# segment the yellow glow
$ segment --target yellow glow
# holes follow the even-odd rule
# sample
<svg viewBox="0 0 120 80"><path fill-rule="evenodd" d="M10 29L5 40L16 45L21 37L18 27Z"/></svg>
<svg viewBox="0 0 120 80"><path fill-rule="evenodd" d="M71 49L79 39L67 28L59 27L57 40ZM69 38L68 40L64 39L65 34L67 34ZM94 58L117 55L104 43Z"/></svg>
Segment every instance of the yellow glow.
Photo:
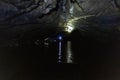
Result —
<svg viewBox="0 0 120 80"><path fill-rule="evenodd" d="M75 28L74 23L78 20L83 19L87 19L85 18L90 17L94 15L88 15L86 16L82 16L69 19L64 23L65 31L69 33L71 33Z"/></svg>
<svg viewBox="0 0 120 80"><path fill-rule="evenodd" d="M73 31L75 29L73 27L69 26L68 25L65 29L65 31L67 31L69 33Z"/></svg>
<svg viewBox="0 0 120 80"><path fill-rule="evenodd" d="M65 28L65 31L69 33L73 31L74 29L74 25L72 21L70 19L68 22L64 24Z"/></svg>

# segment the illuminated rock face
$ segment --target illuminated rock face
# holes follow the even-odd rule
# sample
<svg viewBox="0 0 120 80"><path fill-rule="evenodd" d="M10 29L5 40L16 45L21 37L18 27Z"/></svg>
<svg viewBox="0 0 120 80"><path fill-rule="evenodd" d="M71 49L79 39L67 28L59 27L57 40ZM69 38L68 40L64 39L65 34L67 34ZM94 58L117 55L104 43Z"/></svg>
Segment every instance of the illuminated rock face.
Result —
<svg viewBox="0 0 120 80"><path fill-rule="evenodd" d="M78 4L74 4L74 15L78 15L78 16L82 15L86 15L84 14L89 15L87 14L91 15L95 15L99 16L104 15L119 15L119 10L115 3L115 0L76 0L81 7L84 11L84 12L81 10L80 9L77 5ZM120 2L119 0L116 0L116 1L119 6Z"/></svg>
<svg viewBox="0 0 120 80"><path fill-rule="evenodd" d="M82 6L87 14L91 14L102 15L114 15L118 13L116 9L116 7L113 0L96 0L98 1L94 0L85 0L82 4Z"/></svg>
<svg viewBox="0 0 120 80"><path fill-rule="evenodd" d="M48 14L50 12L58 11L58 14L62 14L64 12L58 10L61 8L63 8L63 11L65 11L66 14L62 16L66 16L72 14L75 16L88 15L98 15L96 16L105 15L119 15L119 11L117 10L119 10L118 5L119 7L120 1L118 0L116 0L118 6L117 7L114 1L115 0L75 0L78 2L76 3L77 2L74 3L70 2L70 0L66 2L66 0L63 0L63 3L60 4L63 5L58 7L59 3L60 5L59 1L55 0L1 0L0 3L0 21L4 21L6 20L10 21L13 20L12 24L13 23L22 23L37 22L38 17L40 20L42 15L43 16L44 14ZM50 16L54 17L53 15ZM57 10L52 10L55 9ZM48 19L50 18L45 18ZM84 13L83 11L84 9Z"/></svg>
<svg viewBox="0 0 120 80"><path fill-rule="evenodd" d="M28 23L37 22L37 19L42 16L46 14L51 12L51 10L53 10L56 6L57 2L56 4L56 0L11 0L13 1L9 0L2 1L4 0L0 1L0 22L6 22L14 24L15 23L21 24Z"/></svg>

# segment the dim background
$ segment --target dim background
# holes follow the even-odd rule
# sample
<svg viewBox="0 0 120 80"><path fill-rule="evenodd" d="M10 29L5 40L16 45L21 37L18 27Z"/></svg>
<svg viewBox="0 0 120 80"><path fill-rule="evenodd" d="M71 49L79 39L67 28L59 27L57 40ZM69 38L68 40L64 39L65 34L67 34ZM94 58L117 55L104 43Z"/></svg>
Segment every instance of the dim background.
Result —
<svg viewBox="0 0 120 80"><path fill-rule="evenodd" d="M3 80L120 80L120 14L120 1L118 0L77 0L85 11L85 14L96 15L85 19L79 20L74 24L77 28L70 33L68 37L71 43L72 50L75 62L71 64L65 63L57 63L57 57L56 59L57 51L57 43L50 45L53 46L49 49L46 48L44 44L44 39L49 37L53 37L60 33L63 27L58 27L60 22L61 16L64 17L70 13L63 14L59 8L57 4L57 0L49 0L48 3L41 0L12 0L14 1L6 0L0 0L0 79ZM73 15L77 17L85 15L82 11L78 11L75 8L75 12ZM34 9L32 12L28 10L35 6L39 8ZM71 8L69 4L66 4L67 8ZM116 5L114 1L118 1ZM38 3L42 4L38 7ZM29 7L29 3L31 7Z"/></svg>

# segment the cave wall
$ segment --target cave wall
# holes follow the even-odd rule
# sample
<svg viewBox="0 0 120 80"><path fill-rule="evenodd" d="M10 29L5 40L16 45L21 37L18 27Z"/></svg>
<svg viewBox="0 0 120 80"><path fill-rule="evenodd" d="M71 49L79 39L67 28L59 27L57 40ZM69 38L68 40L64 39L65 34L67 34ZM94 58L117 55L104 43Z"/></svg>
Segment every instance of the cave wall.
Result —
<svg viewBox="0 0 120 80"><path fill-rule="evenodd" d="M70 0L68 1L64 0L60 0L63 1L63 4L60 3L60 1L54 0L11 0L13 1L9 0L0 0L0 21L1 25L3 23L10 23L14 24L14 23L18 24L31 23L39 23L39 21L43 21L39 19L42 19L40 18L47 15L48 14L54 13L54 11L56 11L59 13L55 15L60 15L64 14L63 16L67 16L69 15L69 11L72 6L74 6L74 11L73 15L75 16L90 15L100 16L102 15L106 16L107 15L115 15L119 16L119 7L120 1L118 0L117 0L116 1L118 6L117 7L114 1L116 0L114 0L76 0L78 4L74 3L76 4L71 3ZM61 7L65 7L66 8L65 10L65 14L60 9ZM84 12L80 9L82 8L84 11ZM46 18L47 20L51 18ZM59 6L60 4L63 6ZM50 16L54 17L53 15ZM79 7L80 5L81 7L81 8Z"/></svg>

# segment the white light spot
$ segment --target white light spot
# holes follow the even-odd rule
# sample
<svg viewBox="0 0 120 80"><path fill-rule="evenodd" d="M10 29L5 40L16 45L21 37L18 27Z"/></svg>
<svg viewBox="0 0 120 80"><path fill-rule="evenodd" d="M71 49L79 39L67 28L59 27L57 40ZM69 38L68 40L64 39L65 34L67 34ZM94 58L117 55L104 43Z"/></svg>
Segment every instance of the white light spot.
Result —
<svg viewBox="0 0 120 80"><path fill-rule="evenodd" d="M69 32L68 33L72 32L74 28L70 26L67 26L65 29L65 31Z"/></svg>
<svg viewBox="0 0 120 80"><path fill-rule="evenodd" d="M62 36L59 36L58 39L61 40L62 40Z"/></svg>

